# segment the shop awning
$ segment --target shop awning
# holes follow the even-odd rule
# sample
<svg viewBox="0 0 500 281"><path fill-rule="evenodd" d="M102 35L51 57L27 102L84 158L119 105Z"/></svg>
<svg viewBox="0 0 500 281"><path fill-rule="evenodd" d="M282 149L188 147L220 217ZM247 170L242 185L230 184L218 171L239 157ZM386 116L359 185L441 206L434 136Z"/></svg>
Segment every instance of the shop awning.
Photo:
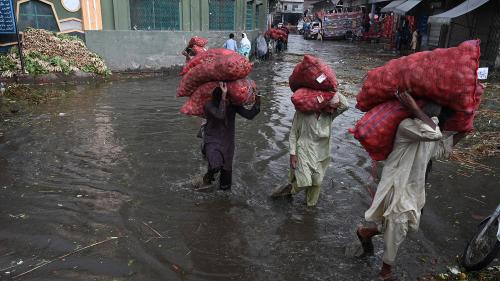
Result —
<svg viewBox="0 0 500 281"><path fill-rule="evenodd" d="M423 0L409 0L394 8L393 12L396 14L403 15L404 15L412 9L422 1Z"/></svg>
<svg viewBox="0 0 500 281"><path fill-rule="evenodd" d="M383 2L387 2L391 0L370 0L368 2L371 4L380 3Z"/></svg>
<svg viewBox="0 0 500 281"><path fill-rule="evenodd" d="M350 6L352 7L363 6L361 5L365 5L369 2L366 0L352 0L350 4L351 4Z"/></svg>
<svg viewBox="0 0 500 281"><path fill-rule="evenodd" d="M386 13L392 12L394 9L396 7L400 5L405 2L407 1L405 0L396 0L391 2L387 5L382 8L381 11L381 12Z"/></svg>
<svg viewBox="0 0 500 281"><path fill-rule="evenodd" d="M450 23L451 19L461 16L474 10L481 6L490 0L467 0L459 5L443 13L435 15L429 17L428 22L431 23L437 23L446 24Z"/></svg>

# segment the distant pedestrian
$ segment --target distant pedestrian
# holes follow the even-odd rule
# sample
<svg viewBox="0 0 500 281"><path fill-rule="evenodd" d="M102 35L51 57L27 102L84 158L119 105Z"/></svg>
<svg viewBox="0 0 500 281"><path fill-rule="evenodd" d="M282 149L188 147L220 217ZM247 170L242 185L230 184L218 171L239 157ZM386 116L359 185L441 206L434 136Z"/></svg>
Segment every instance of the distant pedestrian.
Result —
<svg viewBox="0 0 500 281"><path fill-rule="evenodd" d="M418 32L416 29L412 34L411 49L413 54L414 53L415 53L417 48L418 36Z"/></svg>
<svg viewBox="0 0 500 281"><path fill-rule="evenodd" d="M402 28L401 33L400 51L401 53L405 52L406 53L410 48L410 46L412 38L412 34L409 26L409 22L406 20Z"/></svg>
<svg viewBox="0 0 500 281"><path fill-rule="evenodd" d="M285 46L284 39L280 38L276 41L276 53L280 53L284 50Z"/></svg>
<svg viewBox="0 0 500 281"><path fill-rule="evenodd" d="M289 138L290 148L290 163L289 184L282 186L275 190L271 196L274 198L283 197L294 195L302 191L306 191L306 203L308 207L314 207L317 203L320 194L321 186L326 170L330 163L330 157L332 142L332 123L334 119L348 109L348 103L346 98L338 92L331 101L328 107L323 112L317 113L305 113L298 111L295 113Z"/></svg>
<svg viewBox="0 0 500 281"><path fill-rule="evenodd" d="M317 35L317 38L316 39L321 41L322 43L323 41L323 35L322 30L320 30Z"/></svg>
<svg viewBox="0 0 500 281"><path fill-rule="evenodd" d="M238 50L239 53L249 59L250 55L251 47L251 43L249 39L247 37L246 33L242 33L242 38L240 42L240 46Z"/></svg>
<svg viewBox="0 0 500 281"><path fill-rule="evenodd" d="M266 59L266 55L268 54L268 45L265 38L262 34L263 33L259 33L259 35L256 40L256 57L259 59Z"/></svg>
<svg viewBox="0 0 500 281"><path fill-rule="evenodd" d="M226 49L232 50L236 52L238 51L238 48L237 43L234 39L234 35L232 32L229 36L229 39L224 43L223 47Z"/></svg>
<svg viewBox="0 0 500 281"><path fill-rule="evenodd" d="M372 242L372 237L383 234L384 244L383 264L379 276L381 280L394 280L392 268L395 264L396 256L399 248L406 237L409 230L418 230L420 221L421 213L425 203L425 180L426 168L430 159L436 159L448 155L452 148L464 135L463 133L454 134L450 132L442 133L437 125L439 120L436 116L440 116L441 106L429 102L422 111L411 96L407 93L397 94L397 97L413 116L402 121L398 127L394 143L394 148L385 163L372 205L365 213L365 219L376 224L376 226L358 228L356 233L363 247L364 255L374 255L374 248Z"/></svg>

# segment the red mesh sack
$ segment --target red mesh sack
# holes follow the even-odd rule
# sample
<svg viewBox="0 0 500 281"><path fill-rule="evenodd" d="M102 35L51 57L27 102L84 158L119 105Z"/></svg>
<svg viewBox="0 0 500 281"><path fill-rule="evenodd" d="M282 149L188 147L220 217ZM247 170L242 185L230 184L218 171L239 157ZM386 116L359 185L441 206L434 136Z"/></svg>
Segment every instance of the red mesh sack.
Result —
<svg viewBox="0 0 500 281"><path fill-rule="evenodd" d="M203 47L197 46L193 46L192 49L194 53L195 57L196 56L200 55L206 52L207 50Z"/></svg>
<svg viewBox="0 0 500 281"><path fill-rule="evenodd" d="M205 47L208 43L208 39L202 37L196 36L195 36L191 38L188 44L189 47L197 46L201 47Z"/></svg>
<svg viewBox="0 0 500 281"><path fill-rule="evenodd" d="M399 124L405 119L411 116L411 115L403 105L397 100L391 100L376 106L366 113L356 124L354 128L349 130L365 149L373 160L378 161L385 160L393 150L394 140ZM423 103L419 101L418 103L421 107Z"/></svg>
<svg viewBox="0 0 500 281"><path fill-rule="evenodd" d="M305 88L300 88L292 94L291 100L294 105L296 110L307 113L317 112L321 112L328 104L331 99L335 96L335 92L329 92L316 90Z"/></svg>
<svg viewBox="0 0 500 281"><path fill-rule="evenodd" d="M185 103L180 110L180 112L187 115L198 116L202 117L205 116L204 106L212 97L212 93L215 88L219 86L218 82L208 82L199 87L189 98Z"/></svg>
<svg viewBox="0 0 500 281"><path fill-rule="evenodd" d="M216 48L214 49L210 49L206 51L201 54L196 56L190 60L186 66L185 65L183 69L179 75L183 75L196 66L203 63L214 59L214 57L232 55L237 53L232 50L230 50L222 48Z"/></svg>
<svg viewBox="0 0 500 281"><path fill-rule="evenodd" d="M361 90L357 97L357 108L363 111L367 111L379 104L393 98L396 91L408 91L414 98L424 98L457 111L470 111L475 105L475 95L477 80L477 70L479 66L480 48L478 39L464 42L456 47L416 53L408 56L393 60L381 67L375 68L369 72Z"/></svg>
<svg viewBox="0 0 500 281"><path fill-rule="evenodd" d="M210 81L233 81L244 78L249 74L252 69L252 64L244 57L238 54L235 54L227 56L222 56L214 57L213 60L207 61L194 67L187 73L183 77L177 90L177 96L189 96L201 85Z"/></svg>
<svg viewBox="0 0 500 281"><path fill-rule="evenodd" d="M235 81L227 83L228 94L229 98L233 104L238 105L246 105L253 104L255 101L256 85L255 81L248 79L240 79Z"/></svg>
<svg viewBox="0 0 500 281"><path fill-rule="evenodd" d="M291 90L295 92L298 88L308 88L316 90L337 92L337 80L334 71L322 60L310 55L304 55L303 61L298 64L294 69L293 72L289 78L289 83Z"/></svg>
<svg viewBox="0 0 500 281"><path fill-rule="evenodd" d="M288 34L284 31L280 29L276 29L272 28L273 29L269 29L266 33L270 38L275 40L282 39L286 41L288 37Z"/></svg>
<svg viewBox="0 0 500 281"><path fill-rule="evenodd" d="M469 133L469 132L473 131L474 127L473 126L474 118L476 114L476 111L469 112L465 111L455 111L452 117L451 117L445 122L443 130L448 131L452 131Z"/></svg>
<svg viewBox="0 0 500 281"><path fill-rule="evenodd" d="M446 131L452 131L469 133L469 132L473 131L474 127L473 125L476 114L480 104L482 94L484 93L484 86L478 83L476 89L476 105L472 111L455 111L453 115L444 123L443 129Z"/></svg>

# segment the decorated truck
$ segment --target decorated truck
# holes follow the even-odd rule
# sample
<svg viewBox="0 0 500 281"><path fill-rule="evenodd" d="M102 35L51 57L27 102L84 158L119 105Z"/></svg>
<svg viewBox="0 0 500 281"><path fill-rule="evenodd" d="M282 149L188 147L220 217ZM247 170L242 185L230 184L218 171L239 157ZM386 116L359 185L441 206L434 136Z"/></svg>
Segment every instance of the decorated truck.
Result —
<svg viewBox="0 0 500 281"><path fill-rule="evenodd" d="M340 13L326 14L323 17L323 39L343 39L357 34L362 28L362 22L363 16L362 12L344 12Z"/></svg>

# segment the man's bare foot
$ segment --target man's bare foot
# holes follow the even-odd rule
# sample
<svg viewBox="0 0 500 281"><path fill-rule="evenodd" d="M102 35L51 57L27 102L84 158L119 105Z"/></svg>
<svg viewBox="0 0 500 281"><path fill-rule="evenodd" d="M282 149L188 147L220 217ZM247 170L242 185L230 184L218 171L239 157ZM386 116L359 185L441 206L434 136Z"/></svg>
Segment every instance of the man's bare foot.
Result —
<svg viewBox="0 0 500 281"><path fill-rule="evenodd" d="M387 281L396 281L399 280L395 277L393 275L392 271L391 266L385 263L383 263L379 276L380 280Z"/></svg>
<svg viewBox="0 0 500 281"><path fill-rule="evenodd" d="M272 198L277 198L289 196L291 195L292 187L291 183L286 185L282 186L275 189L271 195Z"/></svg>
<svg viewBox="0 0 500 281"><path fill-rule="evenodd" d="M359 227L356 232L357 236L360 241L363 248L363 256L373 256L374 254L374 248L372 240L373 235L367 235L365 229L366 228Z"/></svg>

